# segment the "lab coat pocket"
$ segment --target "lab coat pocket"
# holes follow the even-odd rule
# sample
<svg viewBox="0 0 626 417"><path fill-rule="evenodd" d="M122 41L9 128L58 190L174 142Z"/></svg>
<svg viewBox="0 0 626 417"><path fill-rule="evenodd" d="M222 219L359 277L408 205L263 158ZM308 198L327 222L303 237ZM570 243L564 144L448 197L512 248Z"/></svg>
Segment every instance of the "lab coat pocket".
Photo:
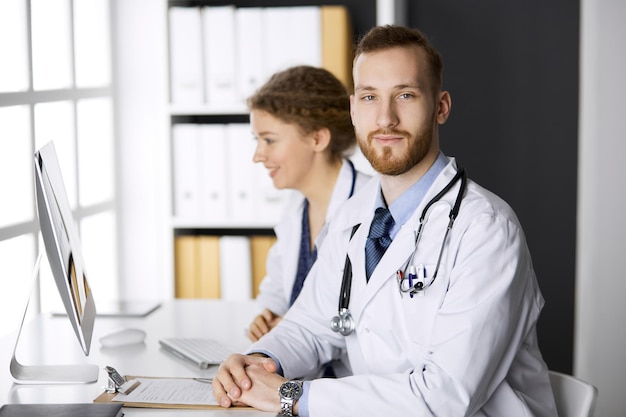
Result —
<svg viewBox="0 0 626 417"><path fill-rule="evenodd" d="M434 282L432 280L436 265L436 263L419 266L423 271L424 289L411 296L407 293L403 294L401 305L402 309L398 312L398 316L403 318L404 324L399 330L403 332L403 336L408 342L417 346L428 346L433 327L436 317L439 312L447 290L447 274L446 269L442 263Z"/></svg>

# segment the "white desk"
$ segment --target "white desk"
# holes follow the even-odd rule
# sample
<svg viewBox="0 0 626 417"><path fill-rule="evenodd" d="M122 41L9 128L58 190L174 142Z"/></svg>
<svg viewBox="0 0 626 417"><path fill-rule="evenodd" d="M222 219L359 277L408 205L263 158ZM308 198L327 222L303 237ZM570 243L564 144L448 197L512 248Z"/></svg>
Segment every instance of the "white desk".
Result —
<svg viewBox="0 0 626 417"><path fill-rule="evenodd" d="M0 404L11 403L68 403L91 402L102 392L108 378L102 367L108 365L113 366L124 375L187 377L213 377L218 367L202 370L170 354L159 347L158 338L170 336L210 337L228 345L236 351L243 351L250 343L245 334L245 329L253 317L255 311L253 302L229 302L217 300L174 300L165 304L145 318L123 318L97 317L89 357L84 356L67 317L40 316L24 326L17 351L17 358L23 365L34 365L90 363L95 364L101 369L98 382L89 384L47 385L24 385L14 384L9 371L9 365L15 340L15 334L0 339L0 369L4 376L0 380ZM130 416L157 415L163 417L176 416L182 413L209 416L240 416L244 417L276 415L247 409L227 410L176 410L125 408L125 415ZM145 343L115 348L104 348L100 346L99 337L119 327L133 327L143 329L147 334Z"/></svg>

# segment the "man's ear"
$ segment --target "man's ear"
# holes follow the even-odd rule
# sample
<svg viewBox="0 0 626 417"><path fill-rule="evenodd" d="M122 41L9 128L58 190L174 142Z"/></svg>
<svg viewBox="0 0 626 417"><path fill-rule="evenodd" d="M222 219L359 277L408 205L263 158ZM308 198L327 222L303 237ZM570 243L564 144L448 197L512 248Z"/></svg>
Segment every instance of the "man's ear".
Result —
<svg viewBox="0 0 626 417"><path fill-rule="evenodd" d="M440 124L444 124L449 116L451 109L451 97L448 91L443 91L439 93L437 117L437 122Z"/></svg>
<svg viewBox="0 0 626 417"><path fill-rule="evenodd" d="M350 114L352 125L355 126L354 117L354 107L355 97L352 93L352 95L350 95Z"/></svg>

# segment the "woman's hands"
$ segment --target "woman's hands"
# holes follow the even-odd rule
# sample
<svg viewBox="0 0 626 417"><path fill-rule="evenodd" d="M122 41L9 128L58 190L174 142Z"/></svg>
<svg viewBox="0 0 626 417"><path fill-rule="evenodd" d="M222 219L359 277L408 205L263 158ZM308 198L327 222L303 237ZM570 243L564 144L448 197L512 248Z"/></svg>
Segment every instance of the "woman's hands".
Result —
<svg viewBox="0 0 626 417"><path fill-rule="evenodd" d="M282 318L282 316L277 315L271 311L266 308L262 313L255 317L253 321L249 327L248 333L248 337L254 342L260 339L263 335L267 333L279 323Z"/></svg>

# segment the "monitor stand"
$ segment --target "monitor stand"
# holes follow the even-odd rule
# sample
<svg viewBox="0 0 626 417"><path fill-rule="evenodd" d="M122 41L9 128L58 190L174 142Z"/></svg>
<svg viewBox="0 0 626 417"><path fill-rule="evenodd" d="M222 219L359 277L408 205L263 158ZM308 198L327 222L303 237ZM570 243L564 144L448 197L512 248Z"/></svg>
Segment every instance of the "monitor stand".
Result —
<svg viewBox="0 0 626 417"><path fill-rule="evenodd" d="M99 369L97 365L90 364L70 365L24 365L19 362L16 357L17 347L20 339L20 335L23 327L30 302L30 299L38 281L40 264L44 251L40 251L33 270L32 286L21 323L18 331L12 357L10 364L10 371L15 383L22 384L63 384L90 383L98 381Z"/></svg>

